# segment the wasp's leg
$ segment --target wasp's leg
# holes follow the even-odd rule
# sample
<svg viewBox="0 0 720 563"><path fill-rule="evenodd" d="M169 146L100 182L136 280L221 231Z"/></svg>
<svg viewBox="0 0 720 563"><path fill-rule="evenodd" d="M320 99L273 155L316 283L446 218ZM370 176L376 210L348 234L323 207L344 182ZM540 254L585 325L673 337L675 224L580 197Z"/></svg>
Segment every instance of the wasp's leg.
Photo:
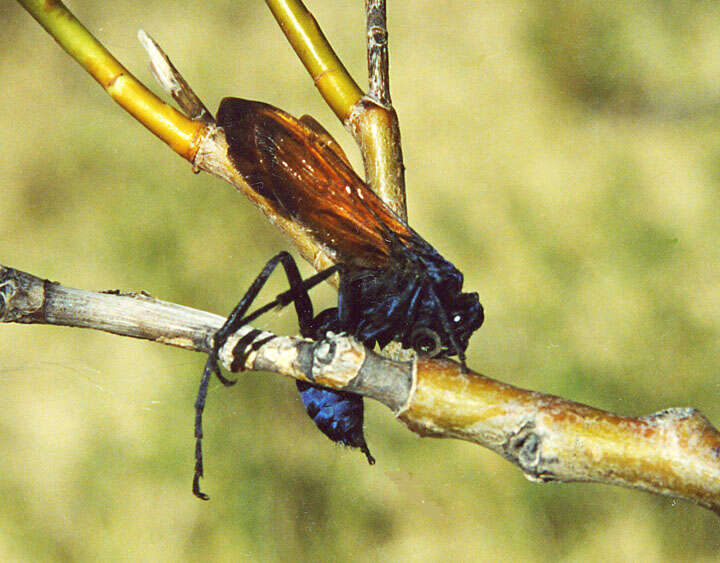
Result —
<svg viewBox="0 0 720 563"><path fill-rule="evenodd" d="M199 489L199 480L203 475L202 446L202 415L205 405L210 377L214 373L224 385L231 385L235 382L222 376L218 363L218 353L229 337L248 322L274 306L294 303L301 328L309 326L313 317L313 309L307 290L318 284L336 271L335 266L303 281L295 262L289 253L281 252L268 262L223 325L214 335L211 350L203 374L195 405L195 433L196 441L195 456L196 460L193 482L193 494L206 501L209 497ZM246 317L246 313L278 264L282 263L291 289L280 295L271 303ZM236 348L246 355L266 342L269 339L253 342L258 333L253 331L244 336L238 344L246 344ZM245 361L240 362L235 364L242 366Z"/></svg>
<svg viewBox="0 0 720 563"><path fill-rule="evenodd" d="M304 284L296 263L292 256L286 252L281 252L267 262L267 263L241 300L228 317L225 323L214 335L213 351L216 353L224 344L229 336L242 326L274 306L287 304L294 302L299 321L301 326L311 321L313 317L313 310L308 291ZM278 264L282 264L284 268L290 287L289 291L280 295L276 300L250 315L244 316ZM285 302L280 301L281 296L286 296ZM332 274L334 270L327 276Z"/></svg>

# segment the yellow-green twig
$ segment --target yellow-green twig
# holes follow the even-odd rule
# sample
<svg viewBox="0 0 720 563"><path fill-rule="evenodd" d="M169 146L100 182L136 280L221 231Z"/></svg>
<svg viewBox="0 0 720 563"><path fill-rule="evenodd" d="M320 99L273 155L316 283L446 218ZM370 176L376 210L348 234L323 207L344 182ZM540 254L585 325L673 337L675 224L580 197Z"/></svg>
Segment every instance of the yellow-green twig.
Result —
<svg viewBox="0 0 720 563"><path fill-rule="evenodd" d="M300 0L265 0L287 38L313 79L322 96L340 120L345 123L350 111L363 95L362 91L350 75L331 47L314 18Z"/></svg>
<svg viewBox="0 0 720 563"><path fill-rule="evenodd" d="M189 161L193 160L197 147L197 139L205 127L202 123L192 121L158 98L133 76L73 15L60 0L17 0L21 5L31 14L68 54L74 58L105 90L115 101L154 134L166 143L176 152Z"/></svg>

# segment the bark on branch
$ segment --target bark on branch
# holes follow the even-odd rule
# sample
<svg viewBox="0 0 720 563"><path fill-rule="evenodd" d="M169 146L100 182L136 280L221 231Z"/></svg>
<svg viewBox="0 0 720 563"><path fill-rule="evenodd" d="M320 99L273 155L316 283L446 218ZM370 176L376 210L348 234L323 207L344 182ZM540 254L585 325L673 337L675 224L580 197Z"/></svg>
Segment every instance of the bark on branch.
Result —
<svg viewBox="0 0 720 563"><path fill-rule="evenodd" d="M669 409L640 418L623 417L557 397L514 387L473 372L464 375L456 362L445 360L394 361L368 350L351 338L336 335L319 342L277 336L248 356L244 365L238 365L236 343L251 328L243 327L221 350L221 360L230 370L262 369L355 392L383 402L412 430L424 436L459 438L483 445L516 464L528 478L537 481L591 481L624 486L691 500L720 514L720 433L695 409ZM120 105L198 169L224 178L252 200L318 270L331 265L333 257L297 225L274 214L265 201L248 186L229 161L224 133L216 126L204 106L153 41L144 41L147 49L158 53L155 75L169 77L167 87L186 115L164 104L132 76L58 1L18 0ZM224 323L222 317L154 299L145 294L98 293L69 288L10 268L0 267L0 322L57 324L97 329L207 353L212 335ZM381 88L373 87L379 99L363 96L333 52L312 17L299 0L284 2L266 0L323 95L361 146L369 185L392 207L404 217L404 184L397 118ZM369 38L382 44L387 39L384 18L376 19L381 2L367 1ZM382 50L376 49L370 73L387 70Z"/></svg>
<svg viewBox="0 0 720 563"><path fill-rule="evenodd" d="M487 447L518 466L527 478L534 481L588 481L623 486L690 500L720 514L720 434L700 412L691 408L673 408L637 418L621 416L554 396L518 388L472 372L463 375L457 361L420 359L409 362L394 361L369 350L351 337L335 335L318 342L289 337L276 337L248 356L244 366L237 363L242 351L235 348L239 340L253 328L244 327L230 338L219 354L223 365L232 371L263 370L360 394L386 404L410 429L422 436L462 439ZM0 322L51 324L91 328L207 353L213 333L223 324L223 317L155 299L143 293L95 292L69 288L14 269L0 266ZM262 333L256 339L264 339L270 334Z"/></svg>

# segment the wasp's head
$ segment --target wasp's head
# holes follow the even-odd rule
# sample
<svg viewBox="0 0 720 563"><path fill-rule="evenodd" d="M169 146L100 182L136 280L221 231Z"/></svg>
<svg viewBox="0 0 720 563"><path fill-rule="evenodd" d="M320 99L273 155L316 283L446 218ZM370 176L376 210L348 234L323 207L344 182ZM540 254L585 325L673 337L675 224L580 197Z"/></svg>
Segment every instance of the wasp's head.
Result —
<svg viewBox="0 0 720 563"><path fill-rule="evenodd" d="M476 292L459 294L457 299L451 309L447 311L448 320L451 328L452 335L452 339L448 337L448 340L455 340L455 349L449 351L448 355L454 355L459 353L467 348L470 338L475 331L479 329L484 320L484 310L479 300L479 296Z"/></svg>
<svg viewBox="0 0 720 563"><path fill-rule="evenodd" d="M436 357L460 355L462 360L470 338L482 324L484 319L484 312L477 293L458 293L455 298L442 300L439 296L432 296L423 316L411 331L409 346L425 356Z"/></svg>

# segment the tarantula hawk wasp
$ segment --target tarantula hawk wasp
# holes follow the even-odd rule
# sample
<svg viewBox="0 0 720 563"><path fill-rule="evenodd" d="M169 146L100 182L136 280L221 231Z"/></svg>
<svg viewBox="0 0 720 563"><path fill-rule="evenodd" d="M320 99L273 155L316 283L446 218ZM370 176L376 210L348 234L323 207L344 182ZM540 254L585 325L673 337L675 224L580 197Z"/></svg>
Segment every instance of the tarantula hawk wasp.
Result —
<svg viewBox="0 0 720 563"><path fill-rule="evenodd" d="M209 380L213 372L225 386L234 383L221 375L216 355L232 333L273 307L294 303L302 336L319 340L329 331L351 333L368 347L383 347L393 340L426 356L458 356L464 370L469 337L483 324L484 312L477 293L462 293L463 275L378 198L355 173L340 146L313 118L306 116L298 120L282 110L260 102L225 97L218 110L217 124L225 130L229 158L255 192L267 199L277 213L305 227L315 239L333 254L335 265L303 281L293 258L284 251L270 260L214 338L213 347L204 370L196 404L196 464L192 492L201 499L209 498L198 488L203 469L201 445L202 433L201 421ZM297 381L305 408L320 430L334 441L361 449L370 463L374 463L363 434L363 404L361 396ZM339 305L315 315L307 291L335 273L339 273ZM278 263L283 266L291 289L251 314L246 313ZM242 350L258 336L253 331L240 341L235 350ZM254 342L251 349L257 349L263 342Z"/></svg>

